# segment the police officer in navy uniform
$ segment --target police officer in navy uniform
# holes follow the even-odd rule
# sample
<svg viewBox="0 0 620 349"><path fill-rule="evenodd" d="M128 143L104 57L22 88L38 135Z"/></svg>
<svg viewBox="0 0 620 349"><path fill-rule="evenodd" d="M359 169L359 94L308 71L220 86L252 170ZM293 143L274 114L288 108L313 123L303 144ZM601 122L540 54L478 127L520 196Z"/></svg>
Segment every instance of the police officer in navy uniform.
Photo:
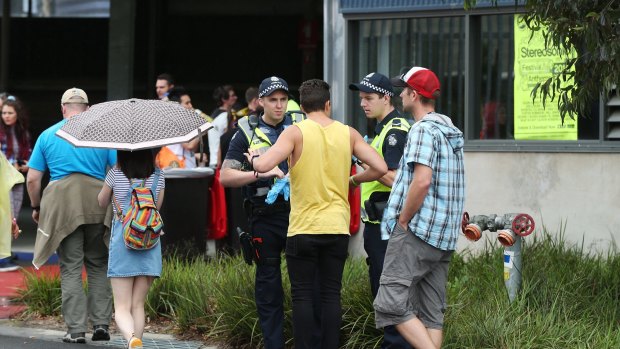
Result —
<svg viewBox="0 0 620 349"><path fill-rule="evenodd" d="M244 155L250 149L258 149L262 154L275 142L284 129L303 118L303 114L286 114L288 99L288 84L281 78L273 76L263 80L259 87L259 102L264 111L260 116L252 115L244 117L237 122L238 129L232 139L221 170L220 179L224 187L244 187L245 207L249 217L253 244L258 256L255 279L255 298L265 349L284 348L283 324L284 320L283 301L283 294L280 265L281 255L285 247L288 227L290 206L280 194L274 203L269 205L265 203L266 195L277 178L283 178L288 172L288 163L284 161L267 173L255 173Z"/></svg>
<svg viewBox="0 0 620 349"><path fill-rule="evenodd" d="M368 119L376 119L375 136L371 144L384 159L388 167L388 174L376 181L361 184L361 215L365 224L364 233L364 248L368 256L369 274L372 295L374 300L377 294L386 250L388 241L381 239L380 223L385 205L389 196L399 162L403 154L405 144L410 126L410 122L401 116L399 112L394 108L392 100L394 93L392 85L387 77L379 73L370 73L358 83L353 83L349 85L350 90L359 91L360 103ZM394 326L384 327L384 340L381 348L412 348L409 344L402 338ZM357 162L363 169L368 168L365 164Z"/></svg>

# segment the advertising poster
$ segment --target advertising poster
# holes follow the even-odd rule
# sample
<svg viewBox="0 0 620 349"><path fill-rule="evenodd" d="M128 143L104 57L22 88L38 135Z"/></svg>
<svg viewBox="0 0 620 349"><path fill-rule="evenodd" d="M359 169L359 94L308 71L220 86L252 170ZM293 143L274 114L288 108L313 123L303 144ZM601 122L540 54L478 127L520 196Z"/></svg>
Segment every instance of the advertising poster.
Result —
<svg viewBox="0 0 620 349"><path fill-rule="evenodd" d="M540 96L533 103L531 93L536 84L545 82L553 74L558 74L561 70L567 57L565 54L560 55L560 49L553 47L545 48L544 38L539 30L531 38L531 32L521 20L521 16L515 16L514 23L515 50L514 69L514 123L516 140L577 140L577 117L574 121L570 117L566 117L563 124L561 119L557 104L557 97L552 101L547 97L544 109ZM568 86L572 83L568 81L564 83Z"/></svg>

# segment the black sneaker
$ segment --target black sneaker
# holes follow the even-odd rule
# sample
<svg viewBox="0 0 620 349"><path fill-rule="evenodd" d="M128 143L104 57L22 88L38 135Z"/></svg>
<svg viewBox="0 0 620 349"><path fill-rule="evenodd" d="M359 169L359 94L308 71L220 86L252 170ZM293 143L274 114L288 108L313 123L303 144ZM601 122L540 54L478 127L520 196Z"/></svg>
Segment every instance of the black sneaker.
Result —
<svg viewBox="0 0 620 349"><path fill-rule="evenodd" d="M86 343L85 333L84 332L81 332L77 333L67 333L63 338L63 342L70 343Z"/></svg>
<svg viewBox="0 0 620 349"><path fill-rule="evenodd" d="M7 258L8 259L0 260L0 272L8 272L15 271L20 269L20 266L17 265Z"/></svg>
<svg viewBox="0 0 620 349"><path fill-rule="evenodd" d="M110 340L109 327L108 325L95 325L94 324L93 329L92 341L108 341Z"/></svg>

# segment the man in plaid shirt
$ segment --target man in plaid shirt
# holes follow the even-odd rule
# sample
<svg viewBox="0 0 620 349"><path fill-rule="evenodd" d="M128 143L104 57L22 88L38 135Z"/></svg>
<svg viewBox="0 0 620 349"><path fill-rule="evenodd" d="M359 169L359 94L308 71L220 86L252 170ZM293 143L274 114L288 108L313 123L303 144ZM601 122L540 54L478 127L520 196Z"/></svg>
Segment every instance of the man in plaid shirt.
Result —
<svg viewBox="0 0 620 349"><path fill-rule="evenodd" d="M443 320L446 304L446 286L449 263L459 234L464 202L464 191L463 136L461 131L453 125L449 117L434 112L435 100L439 95L440 84L436 75L428 69L414 66L406 73L391 80L394 86L405 87L401 94L404 111L412 113L416 122L408 133L408 139L382 222L382 239L389 239L378 294L374 301L375 317L377 329L394 324L403 337L415 348L441 348Z"/></svg>

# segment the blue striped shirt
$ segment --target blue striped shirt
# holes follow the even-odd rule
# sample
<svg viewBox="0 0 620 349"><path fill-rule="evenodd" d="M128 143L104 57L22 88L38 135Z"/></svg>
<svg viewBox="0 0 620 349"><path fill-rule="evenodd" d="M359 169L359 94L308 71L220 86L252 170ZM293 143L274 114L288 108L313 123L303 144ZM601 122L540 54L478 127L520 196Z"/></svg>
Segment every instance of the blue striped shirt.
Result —
<svg viewBox="0 0 620 349"><path fill-rule="evenodd" d="M408 134L407 142L384 214L381 226L382 239L387 240L394 228L405 201L410 186L414 177L414 164L418 163L432 168L432 180L427 194L420 208L409 222L408 227L417 236L427 243L441 250L454 250L459 234L464 204L465 189L464 178L463 146L464 142L462 132L454 126L449 118L443 115L435 113L430 113L421 120L413 125Z"/></svg>

